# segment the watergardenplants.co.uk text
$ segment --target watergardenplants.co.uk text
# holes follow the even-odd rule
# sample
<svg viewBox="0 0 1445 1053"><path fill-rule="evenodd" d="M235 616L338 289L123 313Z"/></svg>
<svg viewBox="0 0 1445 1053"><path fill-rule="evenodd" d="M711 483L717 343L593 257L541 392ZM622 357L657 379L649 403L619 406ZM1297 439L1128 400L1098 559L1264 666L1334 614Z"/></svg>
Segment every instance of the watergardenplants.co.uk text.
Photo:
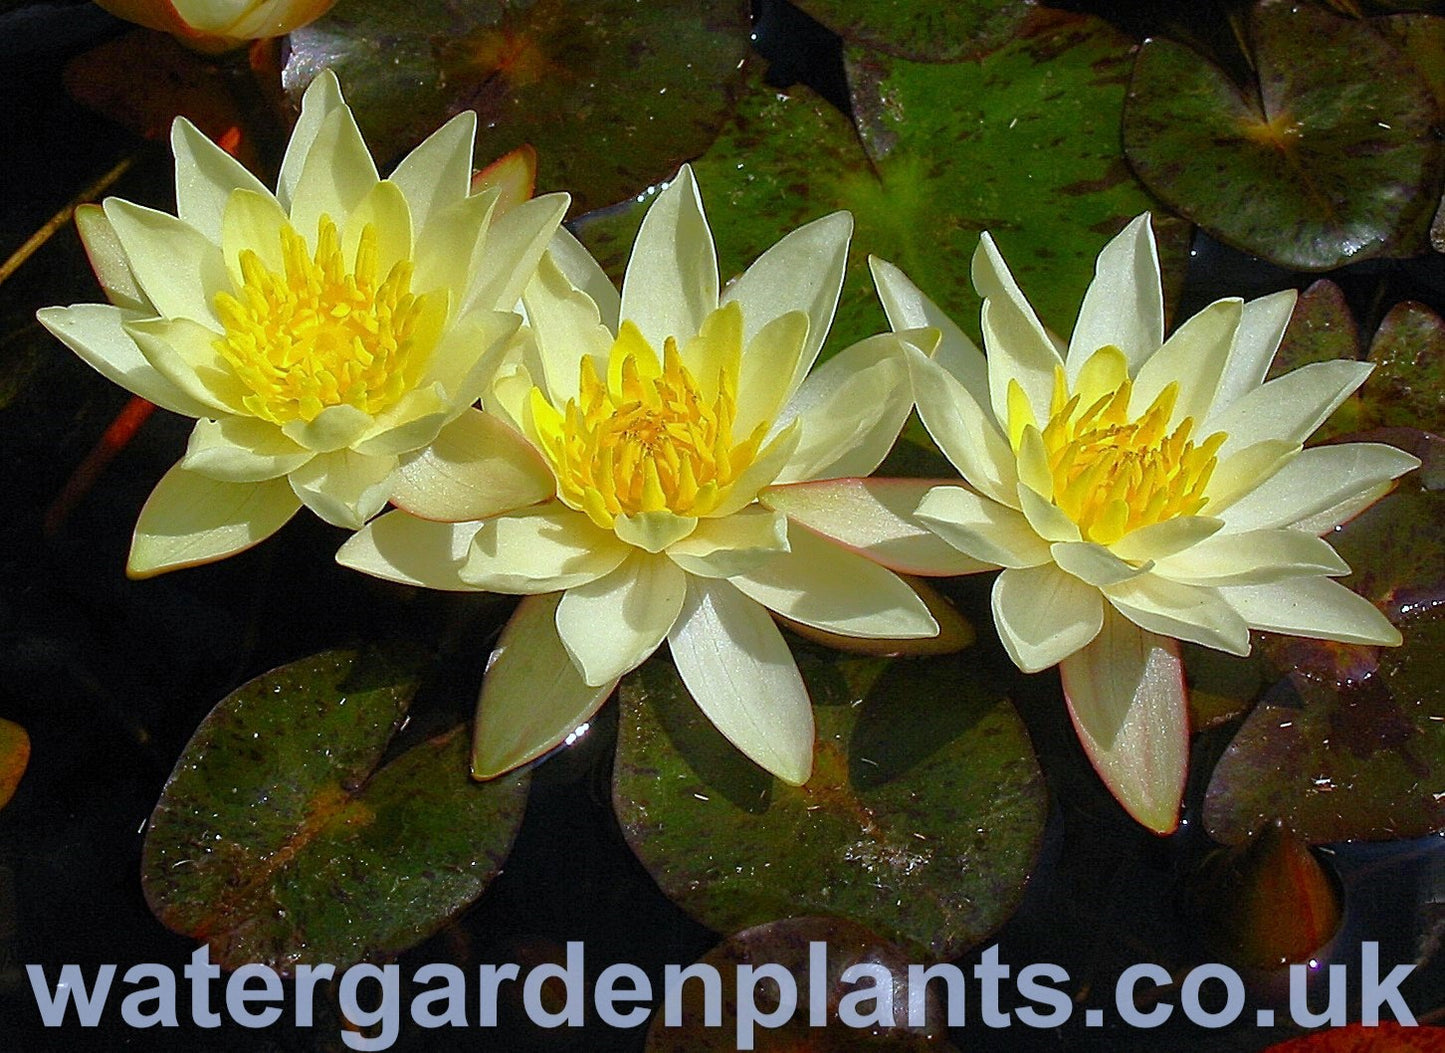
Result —
<svg viewBox="0 0 1445 1053"><path fill-rule="evenodd" d="M349 1022L369 1033L342 1031L348 1049L388 1050L398 1038L404 1012L421 1028L495 1028L502 984L521 984L521 1003L529 1020L542 1028L583 1027L588 1005L584 946L568 942L565 963L537 964L524 972L516 963L476 967L473 988L461 967L442 963L425 964L411 973L412 990L404 997L399 965L358 964L339 971L329 964L297 965L289 988L275 969L261 964L242 965L223 980L205 945L197 949L178 977L171 966L144 963L130 966L119 979L129 990L116 990L117 965L104 964L88 979L78 964L64 964L52 980L38 964L25 966L41 1019L46 1028L96 1027L115 1015L129 1028L177 1027L183 1014L200 1028L220 1027L224 1018L248 1029L276 1026L289 1014L291 1027L311 1028L317 985L335 984L339 1010ZM1013 971L991 946L970 971L951 964L909 965L904 977L878 963L851 964L840 977L851 988L836 1002L836 1021L850 1028L887 1028L904 1019L911 1028L927 1024L929 994L943 999L948 1027L964 1027L969 999L979 1000L972 1026L1055 1028L1067 1023L1077 1008L1064 987L1070 978L1061 966L1038 962ZM1178 1012L1201 1028L1221 1028L1238 1022L1246 1012L1245 984L1239 974L1226 965L1206 963L1192 969L1168 998L1139 998L1176 980L1163 967L1143 962L1124 970L1115 987L1114 1011L1120 1024L1138 1028L1157 1028ZM811 1027L829 1024L828 945L813 941L802 981L780 964L736 965L733 1019L737 1050L753 1050L758 1030L778 1028L805 1011ZM646 1023L657 1005L652 979L636 965L621 963L603 968L592 985L591 1004L597 1021L624 1029ZM683 993L695 984L702 996L702 1025L724 1027L724 986L721 972L709 963L664 967L661 1003L665 1026L684 1025ZM1358 1020L1368 1027L1379 1023L1384 1008L1403 1026L1416 1024L1399 988L1414 967L1399 964L1382 977L1376 942L1361 944ZM1310 1005L1307 966L1290 966L1288 1017L1301 1028L1345 1025L1347 965L1330 964L1323 1005ZM1085 1026L1105 1026L1103 1009L1086 1009ZM1261 1028L1275 1025L1274 1010L1258 1009L1254 1020ZM1009 982L1017 999L1011 1010L1001 1009ZM562 987L564 998L542 993L549 981Z"/></svg>

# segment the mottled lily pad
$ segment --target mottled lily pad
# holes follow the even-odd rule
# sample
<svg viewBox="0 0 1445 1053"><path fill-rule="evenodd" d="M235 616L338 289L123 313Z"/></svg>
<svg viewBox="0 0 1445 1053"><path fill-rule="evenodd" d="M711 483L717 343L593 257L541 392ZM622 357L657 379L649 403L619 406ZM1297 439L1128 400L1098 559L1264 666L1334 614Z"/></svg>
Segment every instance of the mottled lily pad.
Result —
<svg viewBox="0 0 1445 1053"><path fill-rule="evenodd" d="M680 1019L670 1025L664 1008L655 1014L648 1033L646 1053L716 1053L748 1048L777 1052L807 1050L816 1053L854 1053L861 1050L894 1053L944 1053L955 1048L946 1041L945 1008L936 996L943 986L936 981L927 992L919 1024L910 1027L907 981L911 961L905 951L855 923L836 918L802 917L766 923L731 936L697 963L716 970L721 977L720 1018L715 1027L706 1025L707 1000L701 982L685 983L679 999ZM795 997L793 1013L780 1003L781 990L790 985ZM742 975L753 982L739 987L740 968L754 970ZM844 983L842 975L855 967L854 979Z"/></svg>
<svg viewBox="0 0 1445 1053"><path fill-rule="evenodd" d="M1025 731L1003 689L972 666L966 654L923 661L822 657L800 663L814 701L818 729L814 775L799 789L777 782L742 756L707 721L669 664L655 659L624 680L618 752L613 787L614 805L629 844L669 897L715 930L730 931L782 917L822 912L855 920L925 956L940 958L956 955L997 928L1015 908L1038 852L1046 809L1045 788Z"/></svg>
<svg viewBox="0 0 1445 1053"><path fill-rule="evenodd" d="M1363 425L1374 427L1415 427L1445 436L1445 323L1435 311L1419 303L1407 302L1396 305L1386 316L1372 341L1369 358L1377 367L1362 393L1366 396Z"/></svg>
<svg viewBox="0 0 1445 1053"><path fill-rule="evenodd" d="M30 740L24 728L14 722L0 718L0 809L11 800L28 765L30 754Z"/></svg>
<svg viewBox="0 0 1445 1053"><path fill-rule="evenodd" d="M954 62L984 54L1010 41L1033 10L1033 0L916 0L903 7L894 0L797 0L797 6L848 42L912 60L928 62Z"/></svg>
<svg viewBox="0 0 1445 1053"><path fill-rule="evenodd" d="M739 0L665 0L644 4L623 0L539 0L523 3L483 0L462 5L440 0L346 0L321 19L291 34L291 54L282 75L285 89L296 100L321 68L333 67L376 155L396 159L452 113L474 108L479 114L478 151L491 158L528 142L538 150L541 189L572 192L575 213L618 202L671 175L681 162L704 151L725 119L740 78L739 66L748 49L748 6Z"/></svg>
<svg viewBox="0 0 1445 1053"><path fill-rule="evenodd" d="M1124 149L1135 171L1160 198L1224 242L1293 269L1322 270L1382 254L1411 254L1421 251L1439 195L1442 149L1430 130L1439 117L1435 99L1403 51L1367 22L1338 17L1314 6L1282 0L1264 0L1253 10L1249 33L1258 83L1244 88L1195 50L1165 39L1148 39L1139 52L1124 123Z"/></svg>
<svg viewBox="0 0 1445 1053"><path fill-rule="evenodd" d="M1375 1025L1353 1024L1296 1038L1269 1047L1262 1053L1442 1053L1445 1049L1445 1028L1406 1026L1386 1020Z"/></svg>
<svg viewBox="0 0 1445 1053"><path fill-rule="evenodd" d="M1040 11L1016 38L978 62L923 65L855 49L846 52L853 100L867 152L847 119L805 88L783 94L757 83L740 101L732 122L694 166L709 211L724 277L736 273L789 229L843 207L854 213L856 228L842 299L825 355L887 327L865 261L871 253L897 264L977 340L979 301L970 288L970 262L981 231L992 230L1021 285L1050 327L1068 334L1100 249L1129 219L1155 205L1120 158L1116 143L1132 44L1101 19ZM585 220L579 234L615 278L620 278L644 205ZM1156 213L1170 299L1183 273L1189 226Z"/></svg>
<svg viewBox="0 0 1445 1053"><path fill-rule="evenodd" d="M326 652L267 673L230 694L204 719L176 766L149 824L143 859L143 886L152 909L165 925L210 944L212 958L228 968L254 960L285 970L299 962L328 962L338 966L407 948L433 932L475 899L498 872L521 820L528 779L516 775L478 785L468 776L468 737L464 726L414 746L382 766L388 744L402 725L417 682L416 663L374 653Z"/></svg>

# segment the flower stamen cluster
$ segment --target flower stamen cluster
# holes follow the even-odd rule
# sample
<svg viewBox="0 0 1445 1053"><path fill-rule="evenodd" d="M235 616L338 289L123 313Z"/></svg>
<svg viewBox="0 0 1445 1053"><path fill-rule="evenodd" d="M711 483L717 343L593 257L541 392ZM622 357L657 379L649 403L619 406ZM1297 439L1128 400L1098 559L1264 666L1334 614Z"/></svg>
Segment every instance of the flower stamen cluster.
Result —
<svg viewBox="0 0 1445 1053"><path fill-rule="evenodd" d="M250 393L242 397L243 406L254 415L279 425L297 419L310 422L326 407L348 403L372 415L384 411L415 386L425 368L433 341L424 320L430 296L411 293L412 262L398 260L378 283L378 239L374 225L366 224L359 238L353 266L347 266L337 225L325 214L319 219L315 253L310 254L305 239L287 224L279 233L283 272L272 271L255 251L248 249L238 255L243 284L235 293L217 292L213 301L226 333L213 344Z"/></svg>

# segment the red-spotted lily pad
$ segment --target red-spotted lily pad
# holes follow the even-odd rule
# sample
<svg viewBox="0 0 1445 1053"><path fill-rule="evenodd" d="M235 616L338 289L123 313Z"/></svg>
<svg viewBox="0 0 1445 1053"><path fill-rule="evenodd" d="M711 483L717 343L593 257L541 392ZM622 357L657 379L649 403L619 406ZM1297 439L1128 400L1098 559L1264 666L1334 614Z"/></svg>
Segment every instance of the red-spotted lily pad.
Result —
<svg viewBox="0 0 1445 1053"><path fill-rule="evenodd" d="M1445 1027L1408 1027L1388 1021L1383 1021L1374 1026L1354 1024L1301 1037L1268 1047L1263 1053L1445 1053Z"/></svg>
<svg viewBox="0 0 1445 1053"><path fill-rule="evenodd" d="M669 1022L665 1008L654 1015L647 1039L646 1053L719 1053L751 1048L766 1053L855 1053L860 1050L881 1053L946 1053L955 1049L946 1041L945 1008L936 996L943 984L934 982L921 1003L916 1025L909 1022L908 980L910 960L905 951L857 924L838 918L801 917L763 924L731 936L694 965L701 970L715 970L720 978L720 1019L710 1027L707 1021L708 1000L702 981L692 980L682 987L677 1018Z"/></svg>
<svg viewBox="0 0 1445 1053"><path fill-rule="evenodd" d="M1413 254L1423 250L1429 224L1440 196L1442 148L1431 130L1439 115L1434 95L1403 51L1369 22L1339 17L1315 6L1283 0L1261 0L1249 21L1251 60L1259 81L1244 87L1199 53L1169 39L1149 39L1140 49L1124 120L1124 145L1130 164L1156 195L1223 241L1292 269L1321 270L1382 254Z"/></svg>
<svg viewBox="0 0 1445 1053"><path fill-rule="evenodd" d="M1376 332L1368 357L1377 366L1363 393L1367 398L1363 414L1365 426L1418 428L1445 436L1445 323L1435 311L1421 304L1406 301L1391 309Z"/></svg>
<svg viewBox="0 0 1445 1053"><path fill-rule="evenodd" d="M479 785L468 776L468 738L464 726L416 745L383 765L388 745L403 724L417 682L416 663L338 650L300 660L251 681L219 703L198 729L178 762L150 821L143 858L143 886L152 909L167 926L210 944L212 957L228 969L250 961L287 969L300 961L345 964L402 950L434 932L476 898L500 869L522 816L528 779L516 775Z"/></svg>
<svg viewBox="0 0 1445 1053"><path fill-rule="evenodd" d="M30 740L24 728L0 717L0 809L11 800L28 765L30 754Z"/></svg>
<svg viewBox="0 0 1445 1053"><path fill-rule="evenodd" d="M613 791L614 805L628 843L670 898L715 930L731 931L780 917L816 913L852 918L923 956L953 957L997 928L1016 906L1039 849L1046 809L1046 791L1025 730L1000 684L990 682L965 654L932 659L811 658L799 662L815 704L817 735L814 774L804 787L787 787L744 758L704 717L669 664L655 659L623 680L621 722Z"/></svg>
<svg viewBox="0 0 1445 1053"><path fill-rule="evenodd" d="M1398 625L1405 641L1400 648L1362 647L1290 638L1267 639L1266 652L1289 675L1249 716L1215 768L1205 801L1205 821L1212 836L1225 843L1239 844L1266 822L1282 822L1311 843L1418 836L1445 828L1445 542L1438 528L1445 510L1445 494L1421 488L1408 478L1397 490L1332 535L1332 542L1356 571L1343 581L1382 607Z"/></svg>
<svg viewBox="0 0 1445 1053"><path fill-rule="evenodd" d="M1132 44L1104 21L1086 16L1040 11L1012 41L977 62L924 65L852 48L847 53L852 94L867 152L847 119L804 88L785 95L758 83L742 98L732 122L694 166L708 208L724 276L736 273L789 229L840 208L853 212L857 226L842 298L825 355L887 327L865 262L870 252L897 264L977 339L979 302L970 285L970 262L981 231L991 230L1046 324L1067 335L1102 245L1133 216L1156 206L1120 158L1117 142ZM586 220L580 235L615 278L621 274L643 207ZM1188 226L1155 214L1171 292L1183 271Z"/></svg>
<svg viewBox="0 0 1445 1053"><path fill-rule="evenodd" d="M399 156L451 114L473 108L479 115L478 150L490 158L528 142L538 149L540 187L572 192L575 213L617 202L671 175L680 163L704 151L729 112L749 43L748 5L740 0L662 0L641 4L628 0L539 0L522 4L488 0L459 4L443 0L348 0L317 21L291 34L291 55L282 75L286 91L296 100L321 68L334 68L362 128L378 157Z"/></svg>
<svg viewBox="0 0 1445 1053"><path fill-rule="evenodd" d="M1034 0L914 0L904 7L893 0L798 0L798 6L847 41L915 61L952 62L982 55L1008 42L1032 12Z"/></svg>

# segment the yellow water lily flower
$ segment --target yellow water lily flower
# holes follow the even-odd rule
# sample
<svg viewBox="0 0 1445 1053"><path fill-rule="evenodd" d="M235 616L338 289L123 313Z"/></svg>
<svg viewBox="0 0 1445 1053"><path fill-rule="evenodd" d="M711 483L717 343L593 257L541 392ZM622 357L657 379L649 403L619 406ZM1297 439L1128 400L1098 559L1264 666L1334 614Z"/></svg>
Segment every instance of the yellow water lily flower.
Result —
<svg viewBox="0 0 1445 1053"><path fill-rule="evenodd" d="M1176 827L1187 762L1188 717L1176 639L1247 655L1251 628L1359 644L1398 645L1401 635L1373 605L1331 579L1350 570L1322 536L1361 510L1420 462L1388 444L1350 443L1302 449L1303 442L1366 378L1372 366L1356 361L1322 361L1264 381L1296 300L1293 290L1254 300L1224 299L1209 305L1165 339L1159 265L1148 215L1138 217L1103 249L1066 350L1045 331L987 233L973 258L973 281L981 297L985 357L947 317L894 266L872 260L876 284L894 329L935 326L943 337L932 356L913 348L909 357L920 417L967 485L937 486L920 503L915 514L957 549L1001 571L993 587L992 609L1000 637L1016 664L1028 673L1059 665L1069 711L1082 744L1103 781L1137 821L1161 833Z"/></svg>
<svg viewBox="0 0 1445 1053"><path fill-rule="evenodd" d="M666 642L692 697L724 735L761 766L792 784L807 781L812 764L813 722L808 696L787 645L769 612L824 630L861 638L931 638L938 626L914 591L893 572L956 573L979 566L902 516L926 493L928 482L866 479L889 450L912 406L901 339L887 333L852 345L810 374L836 309L853 221L845 212L824 217L785 236L721 293L713 241L691 171L685 168L651 206L637 236L620 297L590 257L569 237L560 237L522 297L533 337L523 359L500 372L482 414L448 432L395 500L403 509L378 519L343 547L340 562L382 577L442 588L525 594L487 674L478 711L473 772L484 778L541 755L586 721L622 676ZM499 480L518 496L524 476L546 494L541 503L477 521L468 503ZM487 445L467 444L462 428L483 430L482 417L515 430L513 453L492 436Z"/></svg>
<svg viewBox="0 0 1445 1053"><path fill-rule="evenodd" d="M336 0L96 0L98 6L123 19L170 34L193 49L208 53L225 51L253 40L282 36L313 21L330 9Z"/></svg>
<svg viewBox="0 0 1445 1053"><path fill-rule="evenodd" d="M415 149L385 181L380 178L334 75L326 70L309 87L273 193L183 118L174 123L178 217L113 198L77 212L77 225L110 302L40 310L39 321L101 373L161 407L198 419L183 459L163 477L140 514L127 567L133 577L213 561L255 544L280 528L304 504L332 524L357 529L388 502L403 467L476 400L521 322L511 311L566 210L567 195L548 195L497 214L497 190L470 194L475 114L458 115Z"/></svg>

